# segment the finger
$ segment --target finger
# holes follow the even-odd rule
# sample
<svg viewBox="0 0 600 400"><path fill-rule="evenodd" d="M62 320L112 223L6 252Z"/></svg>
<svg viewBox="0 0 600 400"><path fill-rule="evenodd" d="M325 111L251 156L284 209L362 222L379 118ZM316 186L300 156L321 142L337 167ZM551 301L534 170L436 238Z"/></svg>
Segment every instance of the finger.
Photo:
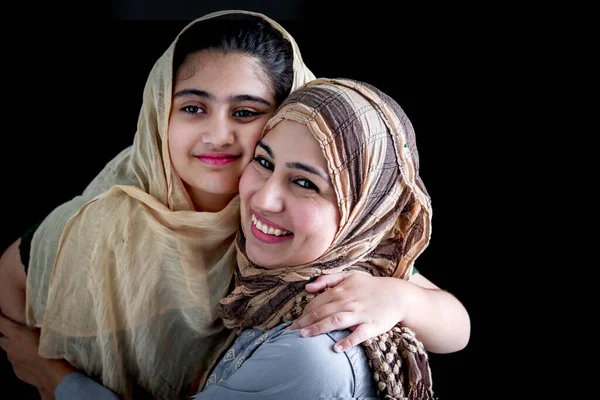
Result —
<svg viewBox="0 0 600 400"><path fill-rule="evenodd" d="M334 351L339 352L345 351L353 347L362 343L368 339L372 337L376 336L371 330L369 324L360 324L353 332L343 339L337 342L334 346Z"/></svg>
<svg viewBox="0 0 600 400"><path fill-rule="evenodd" d="M325 319L337 313L355 311L355 310L350 307L350 303L347 302L343 303L336 301L324 304L317 307L313 310L306 313L294 321L292 325L290 325L290 329L302 329Z"/></svg>
<svg viewBox="0 0 600 400"><path fill-rule="evenodd" d="M8 343L8 338L4 336L3 336L1 337L0 338L0 348L6 352L7 352L9 341Z"/></svg>
<svg viewBox="0 0 600 400"><path fill-rule="evenodd" d="M286 329L291 330L296 329L300 329L311 323L315 322L327 316L316 310L336 301L336 293L332 291L328 291L317 296L308 303L305 307L300 318L297 319ZM311 316L310 319L304 317L307 316ZM312 321L307 323L308 320Z"/></svg>
<svg viewBox="0 0 600 400"><path fill-rule="evenodd" d="M0 311L0 335L3 335L7 337L13 336L10 333L14 331L18 326L16 323L7 317Z"/></svg>
<svg viewBox="0 0 600 400"><path fill-rule="evenodd" d="M324 333L328 333L332 331L346 329L358 323L356 313L354 312L338 312L333 314L332 314L321 320L302 329L301 332L301 336L306 337L315 336Z"/></svg>
<svg viewBox="0 0 600 400"><path fill-rule="evenodd" d="M322 293L316 296L310 302L305 305L302 315L307 315L312 313L316 310L326 305L337 302L339 299L340 291L336 289Z"/></svg>
<svg viewBox="0 0 600 400"><path fill-rule="evenodd" d="M335 273L337 274L322 275L313 282L306 285L305 289L309 292L317 292L322 290L326 288L331 288L336 286L344 280L350 274L346 273Z"/></svg>

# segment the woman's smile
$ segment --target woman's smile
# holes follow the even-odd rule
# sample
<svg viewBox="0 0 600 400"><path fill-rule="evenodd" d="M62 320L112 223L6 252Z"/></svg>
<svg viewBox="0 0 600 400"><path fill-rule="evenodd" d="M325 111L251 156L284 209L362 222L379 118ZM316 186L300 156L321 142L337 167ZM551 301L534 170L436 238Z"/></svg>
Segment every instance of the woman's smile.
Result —
<svg viewBox="0 0 600 400"><path fill-rule="evenodd" d="M269 244L277 244L289 240L293 238L293 233L286 230L282 227L261 216L254 212L252 212L251 219L252 223L251 230L252 234L260 241Z"/></svg>

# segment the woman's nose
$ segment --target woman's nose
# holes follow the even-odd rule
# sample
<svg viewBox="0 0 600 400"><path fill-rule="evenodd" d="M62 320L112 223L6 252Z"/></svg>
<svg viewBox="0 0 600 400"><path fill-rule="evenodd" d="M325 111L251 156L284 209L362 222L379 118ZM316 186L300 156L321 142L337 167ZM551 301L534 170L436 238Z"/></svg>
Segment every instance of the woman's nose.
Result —
<svg viewBox="0 0 600 400"><path fill-rule="evenodd" d="M257 211L263 211L269 213L275 213L282 212L285 208L285 203L283 195L282 184L272 174L253 195L251 201L253 209Z"/></svg>

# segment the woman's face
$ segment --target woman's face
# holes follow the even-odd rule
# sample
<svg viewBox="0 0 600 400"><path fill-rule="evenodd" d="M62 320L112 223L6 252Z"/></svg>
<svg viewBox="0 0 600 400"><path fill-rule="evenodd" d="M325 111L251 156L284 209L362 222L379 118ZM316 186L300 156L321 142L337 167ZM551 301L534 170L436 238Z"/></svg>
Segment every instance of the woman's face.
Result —
<svg viewBox="0 0 600 400"><path fill-rule="evenodd" d="M239 54L225 54L209 50L203 50L189 56L177 73L173 91L173 100L170 114L168 134L170 156L174 169L183 181L197 209L204 211L219 211L238 193L239 179L244 169L251 160L255 146L267 121L273 114L276 107L274 92L261 73L260 65L254 58Z"/></svg>
<svg viewBox="0 0 600 400"><path fill-rule="evenodd" d="M284 119L265 135L256 148L253 161L245 170L240 182L242 228L246 238L246 251L250 261L267 268L278 268L298 265L313 261L322 255L332 243L340 221L335 192L329 178L327 164L321 149L309 130L305 125Z"/></svg>

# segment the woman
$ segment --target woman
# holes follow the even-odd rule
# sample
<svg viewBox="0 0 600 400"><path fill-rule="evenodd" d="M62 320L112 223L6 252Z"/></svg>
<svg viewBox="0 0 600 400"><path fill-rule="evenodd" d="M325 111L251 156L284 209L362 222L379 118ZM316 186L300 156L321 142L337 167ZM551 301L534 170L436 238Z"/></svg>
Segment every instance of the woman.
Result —
<svg viewBox="0 0 600 400"><path fill-rule="evenodd" d="M241 334L212 371L207 384L195 399L345 398L369 398L376 394L388 398L433 399L433 393L425 349L411 331L421 332L427 339L426 347L442 348L455 332L462 332L463 340L468 340L469 316L458 300L419 275L410 275L415 261L429 243L431 216L430 200L418 174L420 164L411 123L397 103L370 85L343 79L317 79L292 93L268 124L251 163L245 170L240 183L241 227L237 240L237 270L234 290L220 302L219 311L227 326ZM298 330L291 330L290 321L299 316L312 295L305 290L307 284L317 277L349 271L360 277L379 276L394 280L405 293L399 307L404 315L398 327L345 353L336 353L330 347L345 333L339 332L302 339ZM86 393L103 389L75 372L61 382L56 397L68 396L82 389ZM107 391L96 398L111 398L112 394ZM340 291L334 288L325 293Z"/></svg>
<svg viewBox="0 0 600 400"><path fill-rule="evenodd" d="M240 183L242 231L238 235L236 287L220 304L219 312L227 326L242 332L234 347L252 348L236 360L222 360L209 378L207 387L195 398L251 398L245 392L260 393L265 398L294 398L294 393L310 398L361 398L371 394L364 386L369 377L350 359L361 358L360 351L350 354L346 362L346 374L334 374L344 366L325 345L304 343L297 332L276 336L291 320L299 317L311 296L304 287L317 276L352 271L356 274L400 278L396 280L404 290L403 317L395 328L364 344L379 396L387 398L434 399L424 346L414 338L412 329L427 338L426 347L443 347L449 338L456 339L451 332L459 331L463 341L468 340L469 315L457 299L424 278L416 279L411 274L415 260L429 244L431 219L430 199L419 176L419 161L412 125L398 104L383 93L368 84L342 79L318 79L310 82L291 94L267 125L256 150L253 164L246 169ZM252 346L245 345L245 337L251 327L274 334L277 338L256 339ZM262 386L247 386L256 370L265 371ZM294 373L305 372L294 380L293 375L277 376L290 365L294 365ZM279 364L269 363L269 354L280 356ZM311 354L312 358L298 355Z"/></svg>

